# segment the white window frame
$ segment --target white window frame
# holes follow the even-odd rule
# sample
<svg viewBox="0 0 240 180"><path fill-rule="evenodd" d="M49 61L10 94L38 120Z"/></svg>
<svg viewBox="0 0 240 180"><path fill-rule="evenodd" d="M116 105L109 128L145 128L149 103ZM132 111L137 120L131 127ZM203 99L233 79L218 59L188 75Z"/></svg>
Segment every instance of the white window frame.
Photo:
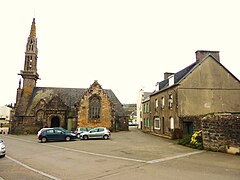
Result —
<svg viewBox="0 0 240 180"><path fill-rule="evenodd" d="M155 99L155 108L157 111L158 107L158 99Z"/></svg>
<svg viewBox="0 0 240 180"><path fill-rule="evenodd" d="M154 118L154 129L160 130L161 127L160 124L161 126L160 122L160 118L158 117L156 118ZM157 125L159 126L156 126Z"/></svg>
<svg viewBox="0 0 240 180"><path fill-rule="evenodd" d="M163 96L161 99L161 108L164 109L165 104L165 100Z"/></svg>
<svg viewBox="0 0 240 180"><path fill-rule="evenodd" d="M169 94L169 108L172 108L173 106L173 94Z"/></svg>
<svg viewBox="0 0 240 180"><path fill-rule="evenodd" d="M173 130L174 128L174 118L172 117L170 117L170 129Z"/></svg>

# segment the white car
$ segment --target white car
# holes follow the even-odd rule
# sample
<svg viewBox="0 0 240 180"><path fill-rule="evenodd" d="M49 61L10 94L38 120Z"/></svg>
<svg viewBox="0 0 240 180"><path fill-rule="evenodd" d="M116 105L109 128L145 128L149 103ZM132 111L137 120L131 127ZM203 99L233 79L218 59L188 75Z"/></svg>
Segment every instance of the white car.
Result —
<svg viewBox="0 0 240 180"><path fill-rule="evenodd" d="M87 132L93 128L81 127L80 127L78 128L74 131L74 134L76 134L77 138L80 138L80 134L84 132Z"/></svg>
<svg viewBox="0 0 240 180"><path fill-rule="evenodd" d="M3 142L3 140L0 140L0 157L4 157L6 152L6 148Z"/></svg>
<svg viewBox="0 0 240 180"><path fill-rule="evenodd" d="M98 128L94 128L87 132L84 132L80 134L80 138L85 140L90 139L94 139L101 138L106 140L110 138L111 137L111 133L110 130L106 129L108 128L100 127L96 127Z"/></svg>

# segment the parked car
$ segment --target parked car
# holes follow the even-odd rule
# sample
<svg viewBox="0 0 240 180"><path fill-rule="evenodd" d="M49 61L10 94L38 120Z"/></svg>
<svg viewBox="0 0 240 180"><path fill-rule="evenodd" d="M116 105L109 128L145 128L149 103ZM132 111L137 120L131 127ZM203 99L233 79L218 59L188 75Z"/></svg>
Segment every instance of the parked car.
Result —
<svg viewBox="0 0 240 180"><path fill-rule="evenodd" d="M0 157L4 157L6 152L6 148L3 142L4 141L0 139Z"/></svg>
<svg viewBox="0 0 240 180"><path fill-rule="evenodd" d="M51 127L55 129L59 129L67 132L72 132L69 130L67 130L61 127ZM43 128L39 130L37 134L38 137L43 130L52 129L50 128Z"/></svg>
<svg viewBox="0 0 240 180"><path fill-rule="evenodd" d="M49 129L52 129L50 128L43 128L39 130L37 134L38 138L39 136L40 135L42 131Z"/></svg>
<svg viewBox="0 0 240 180"><path fill-rule="evenodd" d="M77 138L75 134L64 130L62 129L52 128L49 128L42 130L38 136L38 139L45 143L45 142L50 141L65 141L63 140L68 141L73 140Z"/></svg>
<svg viewBox="0 0 240 180"><path fill-rule="evenodd" d="M80 136L80 138L85 140L90 139L95 139L100 138L105 139L105 140L110 138L111 137L111 133L110 130L106 129L108 128L100 127L96 127L98 128L94 128L89 131L81 133Z"/></svg>
<svg viewBox="0 0 240 180"><path fill-rule="evenodd" d="M77 138L80 138L80 134L84 132L86 132L92 129L93 128L82 127L77 128L74 132L75 135L76 133Z"/></svg>

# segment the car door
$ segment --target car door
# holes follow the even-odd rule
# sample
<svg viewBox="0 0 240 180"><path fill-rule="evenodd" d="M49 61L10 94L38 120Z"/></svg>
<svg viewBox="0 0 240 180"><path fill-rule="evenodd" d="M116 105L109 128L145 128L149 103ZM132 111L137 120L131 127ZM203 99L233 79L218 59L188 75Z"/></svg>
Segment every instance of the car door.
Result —
<svg viewBox="0 0 240 180"><path fill-rule="evenodd" d="M45 137L49 140L54 140L55 138L54 130L52 129L48 129L50 130L47 130L43 132L43 136L47 136Z"/></svg>
<svg viewBox="0 0 240 180"><path fill-rule="evenodd" d="M98 136L97 132L98 134L98 128L95 128L89 131L89 138L97 138Z"/></svg>
<svg viewBox="0 0 240 180"><path fill-rule="evenodd" d="M56 132L54 132L55 136L55 140L64 140L65 139L65 135L64 131L59 129L55 129L54 131Z"/></svg>
<svg viewBox="0 0 240 180"><path fill-rule="evenodd" d="M97 138L98 136L98 138L102 138L104 134L104 128L98 128Z"/></svg>

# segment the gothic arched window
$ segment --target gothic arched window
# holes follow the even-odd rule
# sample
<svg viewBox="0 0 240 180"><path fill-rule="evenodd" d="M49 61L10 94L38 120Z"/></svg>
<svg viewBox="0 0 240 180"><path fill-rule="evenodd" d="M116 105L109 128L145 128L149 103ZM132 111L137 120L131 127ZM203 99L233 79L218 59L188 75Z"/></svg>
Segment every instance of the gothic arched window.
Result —
<svg viewBox="0 0 240 180"><path fill-rule="evenodd" d="M95 95L94 95L90 97L89 100L89 119L99 119L101 114L101 100L99 96Z"/></svg>

